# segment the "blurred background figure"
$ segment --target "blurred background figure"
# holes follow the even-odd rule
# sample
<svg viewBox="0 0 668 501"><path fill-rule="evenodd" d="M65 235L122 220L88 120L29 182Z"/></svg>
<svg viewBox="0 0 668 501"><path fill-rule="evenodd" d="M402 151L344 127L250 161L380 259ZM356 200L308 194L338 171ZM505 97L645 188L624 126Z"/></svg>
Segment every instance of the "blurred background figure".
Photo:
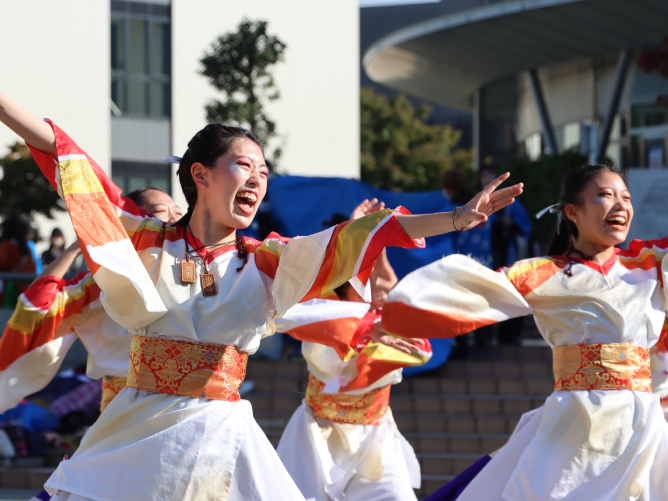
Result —
<svg viewBox="0 0 668 501"><path fill-rule="evenodd" d="M64 252L65 248L65 239L62 230L59 228L54 228L51 234L50 239L50 244L48 249L42 253L41 260L43 265L47 266L51 263Z"/></svg>
<svg viewBox="0 0 668 501"><path fill-rule="evenodd" d="M35 273L39 274L43 271L43 267L39 253L36 247L36 231L34 227L30 224L27 237L27 243L30 250L33 261L35 264Z"/></svg>
<svg viewBox="0 0 668 501"><path fill-rule="evenodd" d="M0 272L23 273L35 273L35 266L28 242L29 226L26 220L11 215L1 224L2 232L0 239ZM12 280L0 280L0 304L4 307L13 308L20 293L27 288L28 283L23 283Z"/></svg>

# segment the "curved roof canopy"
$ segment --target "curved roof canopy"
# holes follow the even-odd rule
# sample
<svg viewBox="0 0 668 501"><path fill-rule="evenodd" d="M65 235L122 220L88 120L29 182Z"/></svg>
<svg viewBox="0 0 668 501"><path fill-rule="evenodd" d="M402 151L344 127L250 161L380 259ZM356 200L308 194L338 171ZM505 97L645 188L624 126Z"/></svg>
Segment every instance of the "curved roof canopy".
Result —
<svg viewBox="0 0 668 501"><path fill-rule="evenodd" d="M480 87L528 69L547 65L578 57L609 54L625 49L659 45L668 32L668 0L509 0L419 23L399 30L377 41L365 54L363 64L368 76L375 82L412 95L464 110L472 109L474 92Z"/></svg>

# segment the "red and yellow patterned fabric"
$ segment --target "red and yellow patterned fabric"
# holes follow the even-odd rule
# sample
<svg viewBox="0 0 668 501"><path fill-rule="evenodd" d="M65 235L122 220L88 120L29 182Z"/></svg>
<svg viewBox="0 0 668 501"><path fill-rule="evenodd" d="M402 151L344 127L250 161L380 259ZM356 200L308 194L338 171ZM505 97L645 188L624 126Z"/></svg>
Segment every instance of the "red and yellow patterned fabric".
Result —
<svg viewBox="0 0 668 501"><path fill-rule="evenodd" d="M198 398L204 398L234 402L240 399L238 389L245 377L248 354L240 351L234 347L140 336L132 336L132 341L127 386L145 391Z"/></svg>
<svg viewBox="0 0 668 501"><path fill-rule="evenodd" d="M119 394L122 389L126 387L127 379L128 378L116 376L104 376L102 380L102 396L100 410L104 411L114 398Z"/></svg>
<svg viewBox="0 0 668 501"><path fill-rule="evenodd" d="M360 395L322 393L325 385L312 375L309 375L309 381L306 393L305 402L313 411L315 417L321 418L344 423L367 425L377 425L382 417L386 414L389 403L391 384Z"/></svg>
<svg viewBox="0 0 668 501"><path fill-rule="evenodd" d="M99 298L100 291L89 273L82 273L69 280L51 276L36 281L20 296L13 314L6 325L0 341L0 413L14 406L27 396L45 387L56 374L66 354L76 337L74 333L74 323L76 318L89 309L91 304Z"/></svg>
<svg viewBox="0 0 668 501"><path fill-rule="evenodd" d="M648 349L632 345L612 343L613 344L596 344L561 346L553 348L553 365L556 391L593 390L621 390L625 389L639 391L652 392L652 383Z"/></svg>
<svg viewBox="0 0 668 501"><path fill-rule="evenodd" d="M81 273L70 280L49 276L36 281L21 295L14 312L7 324L0 340L0 371L5 370L20 357L70 332L68 321L71 317L81 313L90 303L98 299L100 291L89 273Z"/></svg>

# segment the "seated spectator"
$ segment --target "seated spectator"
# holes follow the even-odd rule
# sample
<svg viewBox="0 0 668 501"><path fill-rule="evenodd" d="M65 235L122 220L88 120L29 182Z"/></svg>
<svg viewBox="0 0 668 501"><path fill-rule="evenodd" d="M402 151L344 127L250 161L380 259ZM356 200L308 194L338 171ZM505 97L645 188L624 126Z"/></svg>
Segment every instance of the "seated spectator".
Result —
<svg viewBox="0 0 668 501"><path fill-rule="evenodd" d="M0 272L23 273L35 273L35 265L27 241L29 226L27 222L18 217L10 216L2 224L2 234L0 238ZM22 282L11 280L0 280L0 303L3 307L14 308L18 295L29 286L30 281Z"/></svg>

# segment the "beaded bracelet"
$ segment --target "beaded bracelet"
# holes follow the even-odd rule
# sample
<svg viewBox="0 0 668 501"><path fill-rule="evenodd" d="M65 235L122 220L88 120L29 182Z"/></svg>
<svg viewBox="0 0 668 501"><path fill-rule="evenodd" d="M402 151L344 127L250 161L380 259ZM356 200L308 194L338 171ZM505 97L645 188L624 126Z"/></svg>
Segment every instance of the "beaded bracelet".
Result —
<svg viewBox="0 0 668 501"><path fill-rule="evenodd" d="M463 209L462 207L456 207L456 208L451 214L451 218L454 229L458 232L460 232L463 230L457 229L454 222L456 218L458 218L461 213L462 213Z"/></svg>

